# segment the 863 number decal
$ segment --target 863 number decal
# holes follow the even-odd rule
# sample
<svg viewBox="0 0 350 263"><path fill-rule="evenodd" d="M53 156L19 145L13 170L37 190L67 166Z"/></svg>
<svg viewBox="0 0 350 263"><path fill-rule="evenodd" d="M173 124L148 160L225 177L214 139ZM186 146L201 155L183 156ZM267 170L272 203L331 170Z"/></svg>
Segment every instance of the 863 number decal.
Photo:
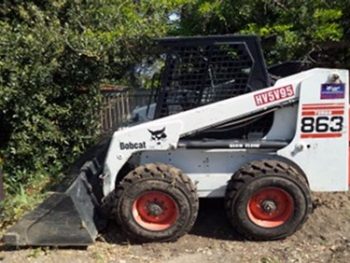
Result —
<svg viewBox="0 0 350 263"><path fill-rule="evenodd" d="M341 132L343 130L343 126L344 120L343 116L317 116L313 117L303 117L301 121L301 132L304 133L311 133L315 132L320 133L337 132Z"/></svg>
<svg viewBox="0 0 350 263"><path fill-rule="evenodd" d="M341 137L343 133L344 127L344 121L345 107L344 103L315 103L311 104L302 104L301 133L301 138L332 138Z"/></svg>

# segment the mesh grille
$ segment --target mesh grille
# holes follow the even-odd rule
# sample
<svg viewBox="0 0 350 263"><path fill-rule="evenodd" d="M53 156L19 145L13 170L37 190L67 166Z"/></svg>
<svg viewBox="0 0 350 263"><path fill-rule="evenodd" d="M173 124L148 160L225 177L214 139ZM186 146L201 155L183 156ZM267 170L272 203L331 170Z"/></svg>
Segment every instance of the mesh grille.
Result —
<svg viewBox="0 0 350 263"><path fill-rule="evenodd" d="M163 72L161 78L161 86L162 90L157 101L156 117L161 117L187 110L203 105L240 95L251 91L250 82L254 60L245 42L226 42L199 43L197 42L193 43L184 41L170 46L165 46L166 54L165 70Z"/></svg>

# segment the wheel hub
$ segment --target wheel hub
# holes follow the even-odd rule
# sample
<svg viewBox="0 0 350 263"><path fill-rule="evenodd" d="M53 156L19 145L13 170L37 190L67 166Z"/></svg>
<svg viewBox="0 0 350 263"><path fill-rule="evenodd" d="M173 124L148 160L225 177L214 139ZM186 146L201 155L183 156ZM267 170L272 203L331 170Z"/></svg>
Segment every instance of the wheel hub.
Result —
<svg viewBox="0 0 350 263"><path fill-rule="evenodd" d="M149 203L147 208L149 212L149 215L152 216L158 216L162 214L164 210L163 209L161 205L157 203Z"/></svg>
<svg viewBox="0 0 350 263"><path fill-rule="evenodd" d="M264 200L261 205L262 209L267 213L272 213L276 211L277 209L277 204L272 200Z"/></svg>

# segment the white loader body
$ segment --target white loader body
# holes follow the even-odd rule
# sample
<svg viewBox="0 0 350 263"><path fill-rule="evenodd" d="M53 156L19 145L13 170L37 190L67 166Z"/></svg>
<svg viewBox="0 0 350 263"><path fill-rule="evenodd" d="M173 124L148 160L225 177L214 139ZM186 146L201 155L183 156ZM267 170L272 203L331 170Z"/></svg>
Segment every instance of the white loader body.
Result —
<svg viewBox="0 0 350 263"><path fill-rule="evenodd" d="M135 165L158 162L174 165L190 177L192 181L197 183L197 190L200 197L223 197L228 180L245 163L254 160L273 158L291 162L301 170L307 179L310 189L314 191L344 191L349 189L348 122L349 83L347 70L322 69L318 68L303 72L278 80L274 86L169 116L130 127L122 128L114 133L107 155L103 175L103 191L105 196L114 190L118 174L124 165L129 162ZM274 111L274 121L270 130L262 140L256 141L249 139L245 141L232 141L223 147L209 146L208 142L192 147L181 144L181 138L219 124L240 119L249 116L253 116L270 109ZM265 149L264 143L271 143L286 142L281 149L273 150Z"/></svg>

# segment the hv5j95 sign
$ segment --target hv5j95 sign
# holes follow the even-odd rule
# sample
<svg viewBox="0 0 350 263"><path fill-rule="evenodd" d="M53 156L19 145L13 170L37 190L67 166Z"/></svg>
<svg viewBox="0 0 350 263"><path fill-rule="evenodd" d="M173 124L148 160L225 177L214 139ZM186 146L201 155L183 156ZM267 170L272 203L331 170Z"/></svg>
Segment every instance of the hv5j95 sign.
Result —
<svg viewBox="0 0 350 263"><path fill-rule="evenodd" d="M275 101L277 101L285 99L294 96L294 90L292 85L288 85L286 86L280 87L264 92L254 95L254 99L257 106L259 106L271 103Z"/></svg>

